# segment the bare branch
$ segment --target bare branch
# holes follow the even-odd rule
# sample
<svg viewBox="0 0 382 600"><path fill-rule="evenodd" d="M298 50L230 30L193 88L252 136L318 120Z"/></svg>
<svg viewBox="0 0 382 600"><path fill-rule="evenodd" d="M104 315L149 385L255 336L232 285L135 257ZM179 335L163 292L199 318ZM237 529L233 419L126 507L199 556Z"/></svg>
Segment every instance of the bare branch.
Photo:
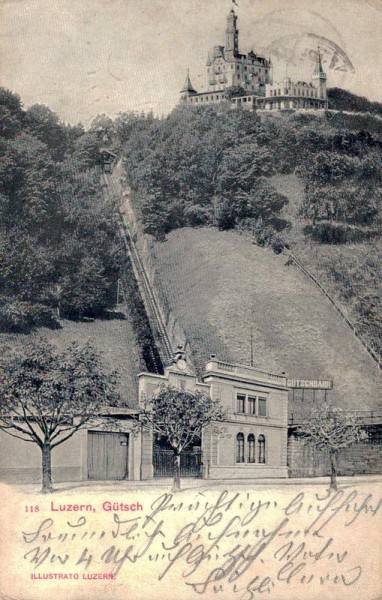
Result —
<svg viewBox="0 0 382 600"><path fill-rule="evenodd" d="M19 439L23 441L32 443L36 443L36 441L29 436L30 437L26 438L19 436L14 433L13 433L7 429L0 427L4 433L5 433L11 436Z"/></svg>

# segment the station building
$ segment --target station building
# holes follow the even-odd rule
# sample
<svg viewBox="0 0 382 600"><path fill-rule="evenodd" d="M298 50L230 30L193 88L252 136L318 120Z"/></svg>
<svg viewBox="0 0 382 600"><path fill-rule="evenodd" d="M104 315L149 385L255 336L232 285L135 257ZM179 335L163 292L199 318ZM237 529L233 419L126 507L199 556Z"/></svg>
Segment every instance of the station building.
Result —
<svg viewBox="0 0 382 600"><path fill-rule="evenodd" d="M139 398L154 396L164 384L190 391L197 390L219 401L227 416L221 431L217 432L207 427L198 443L187 453L181 459L181 476L202 476L209 479L266 478L288 476L287 459L288 397L287 379L284 375L268 373L249 366L232 364L220 361L213 355L207 363L201 381L198 380L183 354L179 354L178 359L165 369L164 375L145 373L139 375ZM170 476L172 472L172 453L160 441L145 439L148 446L142 452L142 478Z"/></svg>
<svg viewBox="0 0 382 600"><path fill-rule="evenodd" d="M201 379L197 378L183 351L179 350L162 375L144 372L139 374L139 399L150 398L160 391L161 387L169 385L180 390L199 391L219 401L226 414L226 419L216 427L206 427L200 439L195 439L191 447L181 453L181 477L200 477L213 480L248 479L325 476L329 474L330 466L327 452L315 449L297 434L298 425L330 392L332 382L291 380L284 374L271 373L249 366L224 362L212 355L205 365ZM139 481L173 476L173 452L166 442L143 428L138 428L140 409L137 402L137 408L110 407L101 414L99 420L74 434L69 440L52 451L52 484L65 481ZM381 472L382 456L382 411L360 411L355 414L368 433L368 439L341 452L338 461L338 475L349 475ZM41 452L36 444L23 441L0 431L0 480L9 483L39 483L41 479Z"/></svg>
<svg viewBox="0 0 382 600"><path fill-rule="evenodd" d="M139 373L139 398L152 397L164 384L191 391L198 390L220 402L227 415L220 433L207 427L200 440L195 440L194 446L181 454L181 476L214 479L288 477L287 458L288 392L286 377L270 373L250 367L222 362L213 356L206 364L202 379L198 380L182 350L178 351L172 363L164 369L164 374ZM171 477L173 473L173 453L166 445L144 429L137 431L136 424L139 419L139 408L133 409L122 406L105 409L99 422L79 431L52 451L52 482L91 480L145 480L154 478ZM12 483L38 483L41 479L41 452L36 444L20 440L0 431L0 480Z"/></svg>

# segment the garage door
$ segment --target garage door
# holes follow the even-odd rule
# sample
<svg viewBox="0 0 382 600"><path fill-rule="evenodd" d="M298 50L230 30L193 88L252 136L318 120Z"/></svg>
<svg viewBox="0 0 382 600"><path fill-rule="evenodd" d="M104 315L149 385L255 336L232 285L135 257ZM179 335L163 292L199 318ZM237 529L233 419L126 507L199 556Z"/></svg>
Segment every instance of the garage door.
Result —
<svg viewBox="0 0 382 600"><path fill-rule="evenodd" d="M88 431L88 478L92 480L122 480L128 478L128 434L123 433L97 432Z"/></svg>

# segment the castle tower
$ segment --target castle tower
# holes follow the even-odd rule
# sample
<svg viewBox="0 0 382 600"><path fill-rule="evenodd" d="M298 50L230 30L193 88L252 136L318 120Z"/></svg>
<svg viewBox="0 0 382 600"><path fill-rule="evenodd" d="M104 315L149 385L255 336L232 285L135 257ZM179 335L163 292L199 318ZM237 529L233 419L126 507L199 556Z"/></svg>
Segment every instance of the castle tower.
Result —
<svg viewBox="0 0 382 600"><path fill-rule="evenodd" d="M188 98L197 94L196 90L193 87L190 78L189 70L188 68L186 79L182 89L180 92L181 94L181 101L187 104Z"/></svg>
<svg viewBox="0 0 382 600"><path fill-rule="evenodd" d="M226 37L225 51L226 55L231 56L236 56L239 50L238 43L238 36L239 32L237 28L237 16L232 8L227 18Z"/></svg>
<svg viewBox="0 0 382 600"><path fill-rule="evenodd" d="M272 85L273 83L273 64L271 58L271 56L269 56L268 61L268 69L269 67L268 75L268 79L267 83Z"/></svg>
<svg viewBox="0 0 382 600"><path fill-rule="evenodd" d="M323 69L321 57L320 49L318 49L318 57L314 73L312 77L312 82L317 85L319 94L319 98L326 100L327 98L326 80L327 80L326 74Z"/></svg>

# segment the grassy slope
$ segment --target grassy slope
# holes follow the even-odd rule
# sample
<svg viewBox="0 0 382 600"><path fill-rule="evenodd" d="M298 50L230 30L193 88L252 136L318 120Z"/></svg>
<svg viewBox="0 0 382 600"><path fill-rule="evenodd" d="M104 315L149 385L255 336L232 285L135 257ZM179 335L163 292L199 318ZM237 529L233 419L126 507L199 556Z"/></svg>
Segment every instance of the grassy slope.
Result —
<svg viewBox="0 0 382 600"><path fill-rule="evenodd" d="M64 349L72 342L82 343L89 341L102 352L106 364L109 369L118 371L120 377L119 388L122 402L126 402L130 406L136 404L138 396L137 385L137 375L140 370L139 363L139 353L131 326L128 319L110 319L104 320L99 319L85 322L61 321L62 329L54 330L41 329L34 335L43 336L60 349ZM18 335L9 335L1 334L0 339L0 348L6 345L13 345L22 344L34 336Z"/></svg>
<svg viewBox="0 0 382 600"><path fill-rule="evenodd" d="M295 267L285 267L285 257L275 255L269 250L254 246L250 239L233 232L222 232L212 229L194 229L186 228L170 233L166 242L156 244L156 259L170 304L190 340L196 362L200 368L211 352L216 352L221 359L250 364L250 326L253 326L255 366L277 372L285 371L291 376L305 378L333 378L335 382L334 398L341 406L357 409L381 408L382 382L378 369L327 300Z"/></svg>
<svg viewBox="0 0 382 600"><path fill-rule="evenodd" d="M358 303L369 296L373 297L376 308L376 312L380 314L382 299L382 267L380 259L382 255L382 239L374 239L362 242L339 245L321 244L313 242L303 235L302 230L305 223L298 215L298 210L304 197L303 185L296 175L277 175L271 179L277 190L288 197L289 203L285 208L284 217L292 222L292 227L288 235L288 240L294 253L300 260L319 280L330 292L333 297L337 300L364 337L377 352L381 350L382 326L382 321L374 318L374 326L373 330L363 322L357 307Z"/></svg>

